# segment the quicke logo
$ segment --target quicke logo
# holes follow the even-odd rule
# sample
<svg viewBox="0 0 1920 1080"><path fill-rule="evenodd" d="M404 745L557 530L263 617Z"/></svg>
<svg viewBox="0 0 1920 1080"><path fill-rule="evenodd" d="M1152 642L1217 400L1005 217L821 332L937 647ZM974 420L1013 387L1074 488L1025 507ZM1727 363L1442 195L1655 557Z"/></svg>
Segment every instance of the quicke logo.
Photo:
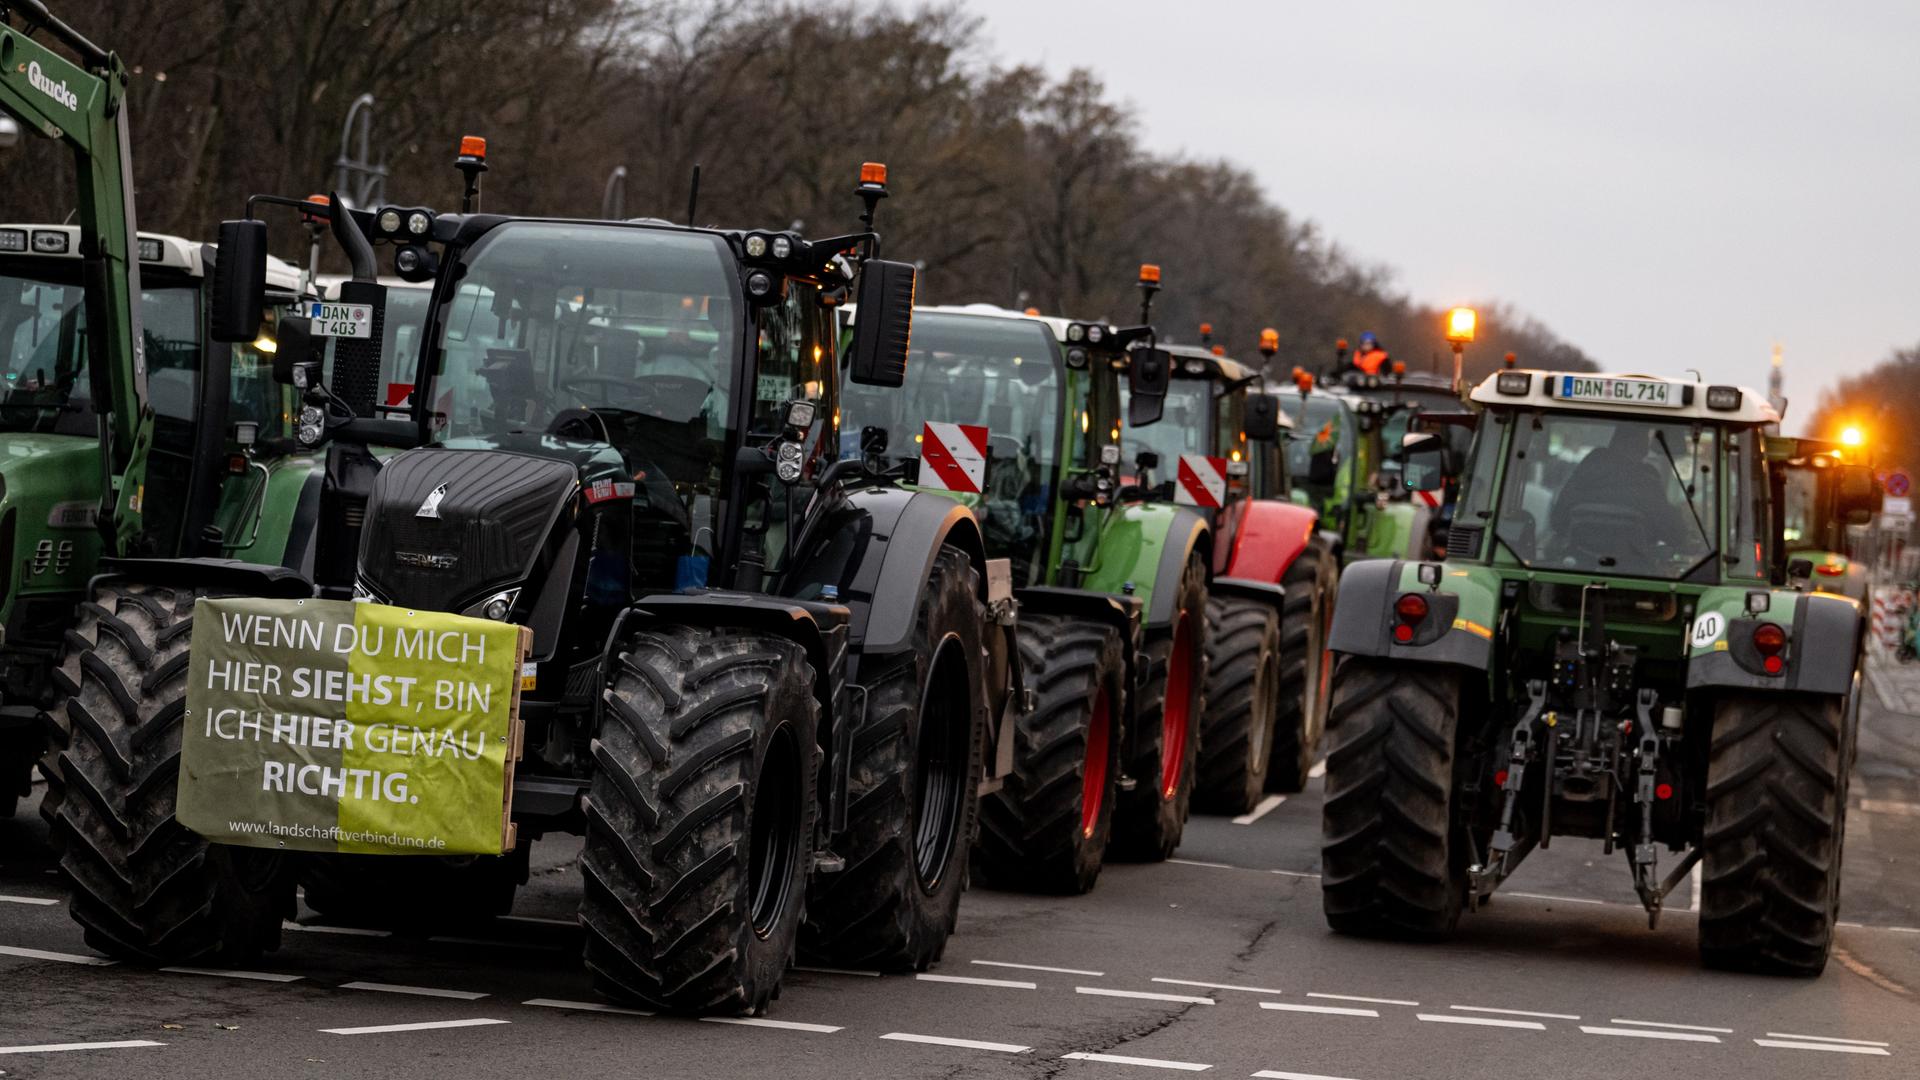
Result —
<svg viewBox="0 0 1920 1080"><path fill-rule="evenodd" d="M69 88L64 80L56 82L46 76L37 61L29 62L27 74L30 85L42 93L73 111L78 111L78 96Z"/></svg>

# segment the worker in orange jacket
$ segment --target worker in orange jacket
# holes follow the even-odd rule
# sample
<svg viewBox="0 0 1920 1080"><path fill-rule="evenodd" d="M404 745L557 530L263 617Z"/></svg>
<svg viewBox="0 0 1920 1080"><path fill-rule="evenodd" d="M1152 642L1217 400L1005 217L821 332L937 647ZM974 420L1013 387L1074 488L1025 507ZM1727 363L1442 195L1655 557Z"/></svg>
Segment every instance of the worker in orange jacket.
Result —
<svg viewBox="0 0 1920 1080"><path fill-rule="evenodd" d="M1390 369L1391 363L1388 352L1380 345L1372 332L1366 332L1361 335L1358 349L1352 354L1352 365L1366 375L1378 375Z"/></svg>

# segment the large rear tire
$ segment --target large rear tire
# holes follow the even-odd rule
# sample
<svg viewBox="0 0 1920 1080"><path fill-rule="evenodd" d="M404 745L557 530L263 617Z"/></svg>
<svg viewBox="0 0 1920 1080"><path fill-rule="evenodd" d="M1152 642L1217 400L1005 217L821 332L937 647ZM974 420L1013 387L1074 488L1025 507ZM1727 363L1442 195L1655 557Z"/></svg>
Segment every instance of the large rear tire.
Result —
<svg viewBox="0 0 1920 1080"><path fill-rule="evenodd" d="M956 924L969 853L977 833L986 726L982 636L985 619L977 570L961 548L941 547L920 600L910 651L869 682L865 724L852 734L847 829L833 839L834 853L846 861L841 872L813 877L801 943L802 953L833 965L867 969L921 971L938 960Z"/></svg>
<svg viewBox="0 0 1920 1080"><path fill-rule="evenodd" d="M1270 791L1291 794L1304 790L1326 719L1324 701L1328 671L1324 637L1332 606L1327 602L1326 575L1318 548L1307 547L1288 568L1281 581L1286 595L1280 622L1278 708L1266 785Z"/></svg>
<svg viewBox="0 0 1920 1080"><path fill-rule="evenodd" d="M1199 718L1204 715L1207 660L1205 645L1207 594L1205 567L1198 555L1191 557L1178 583L1160 583L1177 589L1172 625L1149 635L1146 646L1149 675L1134 716L1138 734L1131 744L1135 753L1127 768L1135 789L1121 792L1116 806L1111 852L1117 858L1158 862L1177 850L1188 815L1196 770Z"/></svg>
<svg viewBox="0 0 1920 1080"><path fill-rule="evenodd" d="M1124 655L1120 636L1110 625L1051 615L1023 615L1018 629L1024 684L1036 694L1036 709L1020 718L1016 731L1014 769L1001 789L984 800L977 862L985 877L996 887L1076 895L1091 890L1098 878L1110 835L1121 762L1119 737L1126 693Z"/></svg>
<svg viewBox="0 0 1920 1080"><path fill-rule="evenodd" d="M1323 911L1331 928L1344 933L1431 938L1449 933L1457 923L1465 895L1465 872L1455 845L1452 817L1456 731L1460 696L1459 676L1448 670L1424 666L1394 668L1379 661L1347 658L1336 668L1329 726L1331 741L1325 784L1322 859Z"/></svg>
<svg viewBox="0 0 1920 1080"><path fill-rule="evenodd" d="M56 771L65 785L55 821L61 870L70 887L70 911L92 947L117 958L148 964L237 964L279 947L282 920L295 912L291 863L276 851L210 844L178 823L175 812L194 600L214 593L110 579L97 584L91 602L84 603L55 678L55 714L68 732Z"/></svg>
<svg viewBox="0 0 1920 1080"><path fill-rule="evenodd" d="M587 836L581 860L585 887L579 913L586 939L585 961L599 989L612 998L678 1013L763 1012L793 956L813 852L818 751L814 671L800 646L785 638L750 631L667 626L632 633L612 666L599 733L590 746L595 769L586 806Z"/></svg>
<svg viewBox="0 0 1920 1080"><path fill-rule="evenodd" d="M1715 708L1708 772L1699 935L1702 959L1709 966L1811 977L1821 973L1830 955L1839 905L1846 804L1846 759L1851 743L1845 697L1775 693L1726 696Z"/></svg>
<svg viewBox="0 0 1920 1080"><path fill-rule="evenodd" d="M1199 739L1196 786L1193 798L1197 809L1218 814L1242 814L1251 810L1266 793L1270 760L1278 755L1276 722L1283 708L1278 699L1282 642L1280 617L1272 604L1240 597L1213 596L1208 603L1206 708Z"/></svg>

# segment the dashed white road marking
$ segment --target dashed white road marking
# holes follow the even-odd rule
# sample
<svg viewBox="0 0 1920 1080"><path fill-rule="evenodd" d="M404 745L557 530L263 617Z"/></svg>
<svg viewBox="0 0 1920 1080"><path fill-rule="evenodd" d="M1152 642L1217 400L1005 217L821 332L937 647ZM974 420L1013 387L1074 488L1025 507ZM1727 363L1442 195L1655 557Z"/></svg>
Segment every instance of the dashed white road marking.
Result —
<svg viewBox="0 0 1920 1080"><path fill-rule="evenodd" d="M1266 796L1249 812L1231 818L1232 823L1236 825L1251 825L1270 812L1285 803L1286 795L1275 794Z"/></svg>
<svg viewBox="0 0 1920 1080"><path fill-rule="evenodd" d="M119 1041L85 1042L9 1046L0 1046L0 1055L11 1054L44 1053L89 1050L150 1047L165 1046L165 1043L151 1040L121 1040Z"/></svg>
<svg viewBox="0 0 1920 1080"><path fill-rule="evenodd" d="M1783 1039L1885 1048L1890 1047L1892 1043L1886 1042L1818 1036L1772 1032L1766 1032L1768 1038Z"/></svg>
<svg viewBox="0 0 1920 1080"><path fill-rule="evenodd" d="M1696 912L1701 911L1702 901L1703 879L1703 862L1697 862L1691 873L1691 898L1690 909Z"/></svg>
<svg viewBox="0 0 1920 1080"><path fill-rule="evenodd" d="M335 934L345 936L354 936L384 938L392 936L392 931L313 924L304 924L285 920L283 929L296 931Z"/></svg>
<svg viewBox="0 0 1920 1080"><path fill-rule="evenodd" d="M879 1036L883 1040L898 1041L968 1049L973 1049L1009 1053L1025 1053L1031 1051L1031 1047L1013 1044L925 1035L902 1032L892 1032Z"/></svg>
<svg viewBox="0 0 1920 1080"><path fill-rule="evenodd" d="M0 895L0 902L37 906L52 906L60 902L56 899L26 896L6 895Z"/></svg>
<svg viewBox="0 0 1920 1080"><path fill-rule="evenodd" d="M1607 906L1607 902L1602 900L1587 898L1581 898L1523 892L1507 892L1503 895L1556 902Z"/></svg>
<svg viewBox="0 0 1920 1080"><path fill-rule="evenodd" d="M545 998L537 998L523 1001L521 1005L569 1010L587 1011L646 1017L652 1017L654 1013L647 1011L617 1006L602 1002L587 1002Z"/></svg>
<svg viewBox="0 0 1920 1080"><path fill-rule="evenodd" d="M1579 1015L1472 1006L1450 1005L1449 1008L1456 1011L1515 1016L1545 1019L1554 1019L1576 1021L1582 1019Z"/></svg>
<svg viewBox="0 0 1920 1080"><path fill-rule="evenodd" d="M1124 990L1083 986L1075 986L1075 992L1084 995L1122 998L1179 1003L1213 1005L1215 1000L1207 997Z"/></svg>
<svg viewBox="0 0 1920 1080"><path fill-rule="evenodd" d="M1267 1010L1377 1018L1381 1015L1377 1010L1351 1007L1314 1005L1274 1002L1260 1002L1260 1008Z"/></svg>
<svg viewBox="0 0 1920 1080"><path fill-rule="evenodd" d="M1172 864L1217 869L1231 869L1236 870L1245 868L1223 863L1170 858L1163 861Z"/></svg>
<svg viewBox="0 0 1920 1080"><path fill-rule="evenodd" d="M1753 1040L1755 1044L1764 1047L1847 1053L1880 1056L1890 1056L1888 1050L1882 1047L1824 1042L1757 1038Z"/></svg>
<svg viewBox="0 0 1920 1080"><path fill-rule="evenodd" d="M171 966L160 968L162 972L280 983L288 983L300 980L304 976L289 974L229 969L217 969L186 966Z"/></svg>
<svg viewBox="0 0 1920 1080"><path fill-rule="evenodd" d="M1717 1043L1722 1041L1717 1035L1684 1031L1647 1029L1643 1028L1597 1026L1582 1025L1580 1030L1586 1034L1621 1036L1660 1040Z"/></svg>
<svg viewBox="0 0 1920 1080"><path fill-rule="evenodd" d="M1161 984L1187 986L1222 990L1268 994L1279 994L1283 992L1279 989L1178 979L1158 977L1153 977L1150 981Z"/></svg>
<svg viewBox="0 0 1920 1080"><path fill-rule="evenodd" d="M360 1035L394 1033L510 1024L507 1020L489 1018L472 1018L468 1019L325 1029L318 1029L323 1033L342 1035Z"/></svg>
<svg viewBox="0 0 1920 1080"><path fill-rule="evenodd" d="M1322 876L1317 873L1289 871L1285 870L1274 869L1268 871L1268 873L1281 876L1293 877L1307 879L1318 879Z"/></svg>
<svg viewBox="0 0 1920 1080"><path fill-rule="evenodd" d="M1032 990L1037 989L1037 983L1027 981L994 979L924 973L916 973L915 979L921 981Z"/></svg>
<svg viewBox="0 0 1920 1080"><path fill-rule="evenodd" d="M1626 1025L1722 1034L1733 1034L1732 1028L1645 1021L1619 1018L1613 1018L1609 1022L1616 1025Z"/></svg>
<svg viewBox="0 0 1920 1080"><path fill-rule="evenodd" d="M1263 1080L1345 1080L1345 1078L1331 1077L1318 1074L1309 1074L1272 1070L1261 1070L1250 1075Z"/></svg>
<svg viewBox="0 0 1920 1080"><path fill-rule="evenodd" d="M1311 766L1308 773L1308 777L1314 779L1323 778L1327 770L1327 762L1325 758L1321 758Z"/></svg>
<svg viewBox="0 0 1920 1080"><path fill-rule="evenodd" d="M827 1034L844 1030L839 1026L769 1019L754 1017L700 1017L701 1022Z"/></svg>
<svg viewBox="0 0 1920 1080"><path fill-rule="evenodd" d="M117 961L103 957L55 952L15 946L0 946L0 954L29 959L48 960L92 966L113 966Z"/></svg>
<svg viewBox="0 0 1920 1080"><path fill-rule="evenodd" d="M486 997L486 993L429 987L357 981L340 984L341 989L361 990L408 995L463 1000L476 1000Z"/></svg>
<svg viewBox="0 0 1920 1080"><path fill-rule="evenodd" d="M969 962L973 965L1054 973L1095 977L1103 977L1106 972L1098 971L987 960L974 959Z"/></svg>
<svg viewBox="0 0 1920 1080"><path fill-rule="evenodd" d="M1337 994L1332 993L1308 992L1306 996L1319 999L1351 1001L1364 1003L1416 1007L1420 1004L1418 1001Z"/></svg>
<svg viewBox="0 0 1920 1080"><path fill-rule="evenodd" d="M881 973L877 971L860 970L813 966L795 965L792 970L809 973L845 976L879 978Z"/></svg>
<svg viewBox="0 0 1920 1080"><path fill-rule="evenodd" d="M1191 1072L1204 1071L1212 1067L1206 1064L1091 1052L1074 1052L1062 1055L1062 1060L1074 1060L1148 1067Z"/></svg>
<svg viewBox="0 0 1920 1080"><path fill-rule="evenodd" d="M1545 1030L1545 1025L1536 1021L1516 1020L1482 1016L1466 1016L1442 1014L1423 1014L1416 1014L1418 1020L1428 1022L1484 1026L1530 1030Z"/></svg>

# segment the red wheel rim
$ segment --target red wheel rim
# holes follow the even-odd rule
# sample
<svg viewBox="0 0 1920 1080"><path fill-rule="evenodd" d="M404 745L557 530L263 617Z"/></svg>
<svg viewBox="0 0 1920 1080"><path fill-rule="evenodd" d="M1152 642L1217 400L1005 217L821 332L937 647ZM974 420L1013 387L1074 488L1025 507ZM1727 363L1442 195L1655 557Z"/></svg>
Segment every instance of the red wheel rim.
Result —
<svg viewBox="0 0 1920 1080"><path fill-rule="evenodd" d="M1082 820L1081 827L1083 837L1091 837L1095 832L1103 805L1106 790L1111 739L1111 705L1107 689L1103 685L1098 691L1090 717L1086 748L1086 760L1083 772Z"/></svg>
<svg viewBox="0 0 1920 1080"><path fill-rule="evenodd" d="M1165 698L1163 704L1162 765L1161 790L1163 799L1171 798L1179 786L1188 736L1190 700L1192 682L1190 669L1192 650L1189 620L1184 611L1177 623L1170 656Z"/></svg>

